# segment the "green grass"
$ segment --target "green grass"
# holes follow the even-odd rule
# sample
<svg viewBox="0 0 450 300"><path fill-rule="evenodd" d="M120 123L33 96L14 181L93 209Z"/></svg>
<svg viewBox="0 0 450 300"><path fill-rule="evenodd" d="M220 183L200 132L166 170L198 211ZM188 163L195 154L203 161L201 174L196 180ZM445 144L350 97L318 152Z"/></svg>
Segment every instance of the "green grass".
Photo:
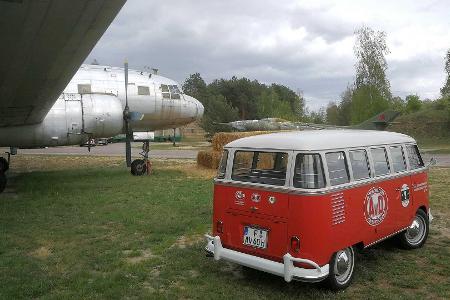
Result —
<svg viewBox="0 0 450 300"><path fill-rule="evenodd" d="M216 262L204 256L202 235L210 229L212 202L212 180L189 177L180 171L157 169L154 176L132 177L119 166L100 170L90 169L34 172L19 175L11 181L17 193L9 192L0 196L0 299L23 298L66 299L106 299L129 298L166 299L247 299L352 298L450 298L450 257L448 187L450 183L450 169L435 169L432 173L432 202L435 221L426 246L419 250L407 251L397 249L392 242L387 241L358 255L355 281L351 287L343 292L333 293L322 288L320 284L286 283L281 278L225 262Z"/></svg>

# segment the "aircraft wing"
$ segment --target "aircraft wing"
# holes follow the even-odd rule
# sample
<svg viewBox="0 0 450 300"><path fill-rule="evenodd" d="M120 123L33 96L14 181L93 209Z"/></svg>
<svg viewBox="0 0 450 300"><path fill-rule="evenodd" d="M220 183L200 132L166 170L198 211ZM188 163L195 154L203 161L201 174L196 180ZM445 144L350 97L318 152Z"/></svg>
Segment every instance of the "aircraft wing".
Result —
<svg viewBox="0 0 450 300"><path fill-rule="evenodd" d="M127 0L0 0L0 127L33 124L41 122L87 56L111 23Z"/></svg>

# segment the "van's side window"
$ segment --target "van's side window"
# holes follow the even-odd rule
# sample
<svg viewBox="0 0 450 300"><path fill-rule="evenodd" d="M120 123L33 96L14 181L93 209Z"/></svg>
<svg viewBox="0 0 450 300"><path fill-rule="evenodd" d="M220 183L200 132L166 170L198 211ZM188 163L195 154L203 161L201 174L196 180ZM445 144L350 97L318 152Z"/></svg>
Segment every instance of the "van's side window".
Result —
<svg viewBox="0 0 450 300"><path fill-rule="evenodd" d="M372 156L374 165L375 176L379 176L384 175L389 173L389 166L388 162L387 155L385 148L372 148L371 151Z"/></svg>
<svg viewBox="0 0 450 300"><path fill-rule="evenodd" d="M367 154L366 150L352 150L354 151L349 151L350 160L353 173L354 180L358 180L371 177L370 176L370 168L367 156Z"/></svg>
<svg viewBox="0 0 450 300"><path fill-rule="evenodd" d="M390 151L392 159L393 166L392 166L395 173L401 172L406 170L406 163L402 148L401 146L390 146Z"/></svg>
<svg viewBox="0 0 450 300"><path fill-rule="evenodd" d="M228 156L228 150L224 150L222 154L222 156L219 165L217 176L218 179L222 179L225 178L226 168Z"/></svg>
<svg viewBox="0 0 450 300"><path fill-rule="evenodd" d="M325 188L325 180L322 162L319 154L298 154L296 158L295 168L294 175L294 187L298 188L311 189Z"/></svg>
<svg viewBox="0 0 450 300"><path fill-rule="evenodd" d="M415 169L420 168L424 166L424 164L418 149L417 145L407 145L406 147L410 164L411 169Z"/></svg>
<svg viewBox="0 0 450 300"><path fill-rule="evenodd" d="M331 153L326 153L326 158L328 169L330 181L330 185L334 186L337 185L349 182L349 174L346 161L345 154L344 152L333 152Z"/></svg>
<svg viewBox="0 0 450 300"><path fill-rule="evenodd" d="M289 154L282 152L236 151L234 157L232 176L232 180L257 183L280 186L285 185L288 155Z"/></svg>

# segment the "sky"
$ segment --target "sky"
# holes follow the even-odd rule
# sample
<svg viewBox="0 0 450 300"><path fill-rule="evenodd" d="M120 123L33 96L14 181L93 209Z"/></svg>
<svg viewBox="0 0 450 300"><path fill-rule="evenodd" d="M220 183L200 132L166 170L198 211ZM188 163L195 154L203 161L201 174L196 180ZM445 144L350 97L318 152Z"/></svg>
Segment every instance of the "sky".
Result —
<svg viewBox="0 0 450 300"><path fill-rule="evenodd" d="M354 41L354 31L364 25L385 32L390 53L386 57L389 66L387 72L393 95L404 97L409 94L416 94L423 98L436 99L445 80L444 59L446 52L450 47L450 1L423 0L419 1L344 1L290 1L254 0L236 1L200 0L182 1L129 0L86 60L87 64L96 59L100 64L121 66L126 58L132 67L139 69L146 67L158 68L160 74L182 83L190 74L198 72L208 83L217 78L245 77L268 84L275 83L282 84L302 93L310 110L316 110L332 101L339 101L341 93L354 81L355 72Z"/></svg>

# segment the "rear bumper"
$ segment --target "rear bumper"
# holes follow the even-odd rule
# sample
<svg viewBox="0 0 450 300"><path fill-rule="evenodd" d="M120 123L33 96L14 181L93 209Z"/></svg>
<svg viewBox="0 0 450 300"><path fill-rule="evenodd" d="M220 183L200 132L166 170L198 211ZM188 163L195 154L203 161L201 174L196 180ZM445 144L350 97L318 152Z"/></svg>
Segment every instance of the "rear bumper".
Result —
<svg viewBox="0 0 450 300"><path fill-rule="evenodd" d="M240 252L228 249L223 247L219 236L214 237L207 235L205 235L207 242L205 249L207 252L213 255L215 260L223 259L232 262L283 277L287 283L288 282L295 280L310 282L316 282L325 279L329 273L329 266L328 264L321 267L317 264L310 260L293 257L288 253L283 256L283 263L281 263ZM294 262L303 263L314 267L314 269L307 269L296 267L294 266Z"/></svg>

